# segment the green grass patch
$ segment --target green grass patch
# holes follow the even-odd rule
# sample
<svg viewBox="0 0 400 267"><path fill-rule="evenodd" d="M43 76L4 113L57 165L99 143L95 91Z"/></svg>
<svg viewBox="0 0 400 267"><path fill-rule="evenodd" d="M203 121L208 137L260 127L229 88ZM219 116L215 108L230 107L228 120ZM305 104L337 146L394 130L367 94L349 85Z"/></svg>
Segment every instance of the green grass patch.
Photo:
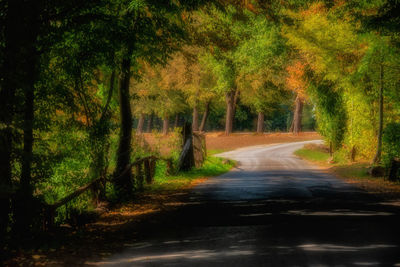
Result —
<svg viewBox="0 0 400 267"><path fill-rule="evenodd" d="M213 155L225 152L227 151L223 149L215 149L213 150L207 150L207 154L210 156L214 156Z"/></svg>
<svg viewBox="0 0 400 267"><path fill-rule="evenodd" d="M294 154L304 159L315 162L327 162L329 158L329 153L321 152L323 151L314 150L306 148L301 148L303 149L296 150Z"/></svg>
<svg viewBox="0 0 400 267"><path fill-rule="evenodd" d="M153 184L145 186L146 191L153 191L176 190L183 189L189 187L196 179L200 179L215 176L220 175L227 172L234 166L234 162L230 161L224 164L224 159L210 156L208 156L202 167L193 169L187 172L180 172L174 175L166 175L166 164L161 161L157 163L156 173Z"/></svg>

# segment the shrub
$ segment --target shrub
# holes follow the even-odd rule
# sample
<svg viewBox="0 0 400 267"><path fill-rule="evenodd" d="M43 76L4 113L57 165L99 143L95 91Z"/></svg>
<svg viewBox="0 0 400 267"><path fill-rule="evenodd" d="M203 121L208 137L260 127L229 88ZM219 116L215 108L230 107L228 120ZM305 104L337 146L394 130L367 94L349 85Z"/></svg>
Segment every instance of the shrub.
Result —
<svg viewBox="0 0 400 267"><path fill-rule="evenodd" d="M389 123L386 127L383 133L383 148L382 161L387 168L389 167L391 159L395 157L399 157L400 159L400 123Z"/></svg>

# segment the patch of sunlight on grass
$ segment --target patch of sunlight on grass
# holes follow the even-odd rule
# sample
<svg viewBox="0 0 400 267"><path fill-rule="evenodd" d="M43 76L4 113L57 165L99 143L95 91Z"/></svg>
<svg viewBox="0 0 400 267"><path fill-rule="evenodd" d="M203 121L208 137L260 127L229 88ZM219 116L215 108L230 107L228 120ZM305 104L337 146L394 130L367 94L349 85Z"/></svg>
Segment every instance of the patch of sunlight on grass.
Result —
<svg viewBox="0 0 400 267"><path fill-rule="evenodd" d="M298 150L294 152L294 154L304 159L316 162L327 162L329 158L329 153L327 153L320 151L303 148Z"/></svg>
<svg viewBox="0 0 400 267"><path fill-rule="evenodd" d="M180 172L176 174L172 175L166 175L166 166L163 162L159 162L156 170L156 173L153 184L146 186L146 190L152 191L175 190L187 188L193 185L202 181L206 178L214 176L220 175L227 172L234 166L234 162L230 162L224 163L224 160L216 157L208 156L206 160L201 168L195 168L187 172Z"/></svg>
<svg viewBox="0 0 400 267"><path fill-rule="evenodd" d="M214 149L212 150L207 150L207 154L210 156L212 156L216 154L222 153L228 151L224 149Z"/></svg>

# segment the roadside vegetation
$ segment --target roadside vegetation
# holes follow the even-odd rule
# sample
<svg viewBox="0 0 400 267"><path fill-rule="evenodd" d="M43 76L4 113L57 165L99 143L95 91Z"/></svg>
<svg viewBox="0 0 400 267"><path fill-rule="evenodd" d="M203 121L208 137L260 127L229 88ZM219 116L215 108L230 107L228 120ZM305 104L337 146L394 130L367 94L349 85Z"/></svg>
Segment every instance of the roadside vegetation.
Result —
<svg viewBox="0 0 400 267"><path fill-rule="evenodd" d="M360 1L302 0L280 1L252 0L247 1L205 0L82 0L60 1L32 0L2 0L0 4L0 248L7 247L7 240L15 240L68 223L74 215L93 211L105 203L127 203L136 201L146 182L150 191L163 186L173 188L184 187L203 175L213 175L225 171L227 166L212 157L205 162L204 169L192 170L194 154L188 129L204 138L204 131L222 131L225 139L206 139L208 149L223 150L282 141L312 140L317 136L302 135L304 131L317 131L328 144L330 153L337 162L350 153L353 160L388 169L395 160L400 167L400 51L398 1ZM168 162L187 173L163 177L163 161ZM156 180L152 181L150 157L158 163ZM254 137L235 135L235 131L255 132ZM271 132L286 132L285 138ZM394 179L398 179L399 169L394 172Z"/></svg>
<svg viewBox="0 0 400 267"><path fill-rule="evenodd" d="M400 181L388 181L386 172L378 173L371 173L372 168L370 162L366 161L355 162L351 162L349 155L337 154L332 158L329 153L329 148L324 145L309 144L304 146L305 147L294 152L295 154L301 158L316 164L334 174L338 177L344 179L348 182L360 187L371 193L381 196L386 199L392 199L397 200L400 196Z"/></svg>
<svg viewBox="0 0 400 267"><path fill-rule="evenodd" d="M205 180L210 177L220 175L228 171L234 166L234 162L220 158L212 156L208 156L205 161L202 167L193 169L187 172L181 172L169 175L165 175L166 171L166 164L164 163L158 165L156 170L156 174L153 183L149 185L145 186L145 190L144 193L164 191L164 192L177 190L181 190L188 189L197 184Z"/></svg>

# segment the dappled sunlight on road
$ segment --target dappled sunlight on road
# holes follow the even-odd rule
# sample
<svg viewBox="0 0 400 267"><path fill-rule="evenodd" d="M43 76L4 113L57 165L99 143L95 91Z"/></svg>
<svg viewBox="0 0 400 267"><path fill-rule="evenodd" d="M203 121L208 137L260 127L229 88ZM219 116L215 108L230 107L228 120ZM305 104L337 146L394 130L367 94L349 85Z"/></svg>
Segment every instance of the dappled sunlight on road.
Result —
<svg viewBox="0 0 400 267"><path fill-rule="evenodd" d="M158 261L162 261L164 265L168 262L165 261L178 259L181 260L192 260L201 259L208 258L206 259L215 258L220 258L240 256L246 256L254 254L254 251L242 250L228 250L224 251L206 250L188 250L186 251L173 252L169 253L153 254L137 256L132 257L128 256L124 257L123 255L121 259L119 259L101 262L97 262L96 264L102 266L111 266L113 265L120 266L121 264L147 262L145 263L155 263ZM88 262L87 264L92 264Z"/></svg>
<svg viewBox="0 0 400 267"><path fill-rule="evenodd" d="M384 201L305 163L291 154L296 149L303 144L296 143L265 147L257 146L253 152L250 148L226 153L231 158L238 159L245 164L219 177L213 178L198 186L189 194L187 203L177 206L175 211L169 213L166 220L157 224L140 239L127 246L125 250L96 262L86 263L104 266L271 266L396 266L400 260L400 232L399 205L395 202Z"/></svg>

